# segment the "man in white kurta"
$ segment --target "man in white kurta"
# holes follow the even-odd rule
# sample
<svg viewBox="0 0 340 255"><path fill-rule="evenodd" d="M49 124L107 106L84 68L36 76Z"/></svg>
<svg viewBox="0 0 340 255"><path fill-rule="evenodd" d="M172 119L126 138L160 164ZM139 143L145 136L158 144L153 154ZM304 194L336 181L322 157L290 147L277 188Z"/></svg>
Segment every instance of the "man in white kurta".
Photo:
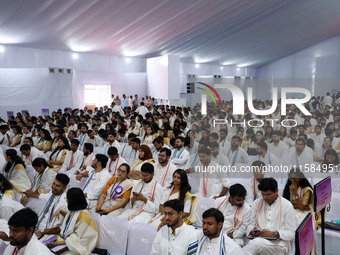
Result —
<svg viewBox="0 0 340 255"><path fill-rule="evenodd" d="M182 203L177 199L173 199L168 201L164 203L164 214L166 225L162 227L155 237L150 255L181 255L194 254L194 251L197 249L198 239L197 231L193 227L188 225L183 222L183 211L184 207Z"/></svg>
<svg viewBox="0 0 340 255"><path fill-rule="evenodd" d="M15 200L12 199L12 197L5 195L0 195L0 219L4 219L4 220L8 221L11 216L16 212L24 208L24 206Z"/></svg>
<svg viewBox="0 0 340 255"><path fill-rule="evenodd" d="M64 173L68 175L72 175L73 174L80 169L81 165L82 164L84 155L82 151L78 150L79 145L79 141L77 139L73 139L71 142L71 150L67 152L66 156L62 165L59 171L60 173Z"/></svg>
<svg viewBox="0 0 340 255"><path fill-rule="evenodd" d="M256 150L258 154L257 159L258 160L263 162L268 166L275 166L279 165L279 161L275 155L267 151L268 149L268 145L263 141L258 144L257 143Z"/></svg>
<svg viewBox="0 0 340 255"><path fill-rule="evenodd" d="M249 205L245 202L245 198L247 194L246 189L240 184L235 184L230 187L229 192L230 196L219 198L215 200L215 207L223 213L224 217L223 231L240 246L244 246L244 238L246 234L247 227L250 223L251 209Z"/></svg>
<svg viewBox="0 0 340 255"><path fill-rule="evenodd" d="M161 186L165 188L169 187L172 180L173 174L177 168L170 160L171 152L171 150L167 148L162 148L159 153L158 157L158 161L154 164L154 177L155 179Z"/></svg>
<svg viewBox="0 0 340 255"><path fill-rule="evenodd" d="M296 227L296 218L294 209L292 203L279 195L276 180L272 178L263 178L258 188L261 190L262 196L253 203L252 210L251 221L247 229L247 234L257 237L249 241L243 250L253 254L266 254L270 255L275 254L290 254L290 242L294 240ZM276 238L276 240L268 240L264 237ZM258 232L254 232L255 229L261 230Z"/></svg>
<svg viewBox="0 0 340 255"><path fill-rule="evenodd" d="M215 208L211 208L206 211L202 214L203 220L203 232L201 232L199 236L198 243L197 255L243 255L241 248L231 239L227 235L222 229L224 221L224 217L221 211Z"/></svg>
<svg viewBox="0 0 340 255"><path fill-rule="evenodd" d="M133 188L131 194L130 200L124 209L123 213L118 218L129 220L133 222L146 223L153 218L157 214L159 210L159 206L163 190L162 186L158 184L154 177L154 168L152 164L148 163L144 163L141 168L141 179Z"/></svg>
<svg viewBox="0 0 340 255"><path fill-rule="evenodd" d="M103 155L104 153L107 157L108 155L108 149L111 147L116 147L118 151L118 153L121 153L121 147L119 143L115 138L114 134L113 133L109 133L107 138L107 142L103 145Z"/></svg>
<svg viewBox="0 0 340 255"><path fill-rule="evenodd" d="M268 151L273 154L279 159L285 157L289 152L289 148L287 144L280 140L281 136L279 131L274 131L272 136L273 142L274 143L270 143L268 147Z"/></svg>
<svg viewBox="0 0 340 255"><path fill-rule="evenodd" d="M101 147L103 146L103 142L102 138L98 137L100 136L95 135L95 132L92 130L88 130L87 135L88 135L85 140L84 143L89 143L93 145L95 147Z"/></svg>
<svg viewBox="0 0 340 255"><path fill-rule="evenodd" d="M177 137L175 141L175 145L176 149L173 152L173 154L171 158L172 163L178 168L176 169L187 169L189 166L190 156L189 152L185 149L184 144L184 138L182 137Z"/></svg>
<svg viewBox="0 0 340 255"><path fill-rule="evenodd" d="M226 154L228 158L231 165L234 166L238 163L244 164L248 164L249 162L249 156L246 151L242 148L240 147L241 139L237 136L233 136L232 138L231 145Z"/></svg>
<svg viewBox="0 0 340 255"><path fill-rule="evenodd" d="M131 141L131 151L130 149L128 153L129 154L125 153L125 157L124 157L128 163L129 164L131 165L134 160L139 158L139 152L140 144L141 142L139 138L132 138Z"/></svg>
<svg viewBox="0 0 340 255"><path fill-rule="evenodd" d="M65 211L67 209L66 194L66 189L69 182L69 177L64 174L58 174L55 179L52 185L52 191L46 194L41 194L37 197L45 202L45 204L40 212L38 216L38 221L36 227L35 233L37 237L42 237L42 240L47 240L51 235L59 233L59 228L63 221L64 217L60 214L59 217L54 217L52 221L50 220L55 212L60 209Z"/></svg>
<svg viewBox="0 0 340 255"><path fill-rule="evenodd" d="M10 243L3 254L6 255L51 255L53 254L45 245L40 242L34 234L34 230L37 220L37 214L27 207L15 213L10 219L8 223L10 230Z"/></svg>
<svg viewBox="0 0 340 255"><path fill-rule="evenodd" d="M230 183L225 173L216 171L222 167L215 162L211 160L211 156L209 148L201 148L199 151L199 155L200 163L195 166L195 172L200 174L201 176L200 180L198 196L211 198L215 198L224 196L227 192L229 188Z"/></svg>
<svg viewBox="0 0 340 255"><path fill-rule="evenodd" d="M108 159L105 155L101 154L97 154L95 158L92 163L92 168L88 173L88 178L85 183L83 187L83 191L87 199L88 205L88 209L91 209L97 205L97 201L103 190L108 180L112 177L110 173L108 172L106 168Z"/></svg>
<svg viewBox="0 0 340 255"><path fill-rule="evenodd" d="M48 159L44 153L42 152L44 151L39 151L36 147L32 147L26 144L24 144L20 146L21 156L26 166L31 165L32 165L32 162L37 158L42 158L48 161Z"/></svg>
<svg viewBox="0 0 340 255"><path fill-rule="evenodd" d="M119 156L117 148L113 147L110 147L108 150L108 154L109 160L107 165L107 169L109 173L113 176L117 176L118 172L117 171L120 165L124 163L127 163L125 159L120 155Z"/></svg>
<svg viewBox="0 0 340 255"><path fill-rule="evenodd" d="M295 151L294 149L288 154L287 159L287 164L291 165L291 167L295 167L299 168L303 171L309 167L310 169L310 165L313 164L313 155L306 153L305 148L305 143L304 139L300 138L297 138L295 144Z"/></svg>
<svg viewBox="0 0 340 255"><path fill-rule="evenodd" d="M252 164L253 178L250 178L246 188L247 192L246 201L249 206L252 206L253 202L257 199L263 196L262 195L262 194L258 188L258 186L261 181L265 176L265 174L263 170L263 166L265 166L264 162L260 161L254 161Z"/></svg>
<svg viewBox="0 0 340 255"><path fill-rule="evenodd" d="M220 154L220 147L218 143L217 142L214 142L210 143L211 157L212 161L213 161L220 165L221 166L227 166L231 163L229 163L229 159L228 159L225 154L224 156L221 152Z"/></svg>

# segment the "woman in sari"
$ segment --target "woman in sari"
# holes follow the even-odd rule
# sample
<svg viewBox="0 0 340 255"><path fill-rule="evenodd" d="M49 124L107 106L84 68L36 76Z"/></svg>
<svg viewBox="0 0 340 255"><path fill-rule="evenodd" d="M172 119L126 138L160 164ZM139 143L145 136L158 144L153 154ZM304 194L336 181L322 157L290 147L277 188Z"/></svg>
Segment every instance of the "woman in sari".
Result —
<svg viewBox="0 0 340 255"><path fill-rule="evenodd" d="M128 179L128 175L130 171L129 164L124 163L119 166L118 171L117 177L111 177L107 183L100 197L99 197L96 209L96 212L101 215L105 215L107 214L113 216L119 216L130 199L130 196L133 185L132 181Z"/></svg>
<svg viewBox="0 0 340 255"><path fill-rule="evenodd" d="M184 211L183 218L185 222L190 225L196 223L195 212L196 200L196 196L189 191L191 191L191 187L188 181L188 177L184 170L178 168L173 174L173 181L170 185L170 187L166 188L163 193L161 202L159 208L159 212L149 223L154 226L161 227L166 224L163 220L162 215L164 211L164 203L169 200L174 199L179 199L184 205Z"/></svg>
<svg viewBox="0 0 340 255"><path fill-rule="evenodd" d="M37 145L37 149L44 151L44 153L45 153L51 149L52 143L52 137L50 135L49 131L45 129L42 129L40 132L40 139Z"/></svg>
<svg viewBox="0 0 340 255"><path fill-rule="evenodd" d="M21 193L31 188L31 182L27 174L23 160L17 155L17 151L14 149L8 149L5 154L5 158L7 161L3 175L11 182L16 192Z"/></svg>
<svg viewBox="0 0 340 255"><path fill-rule="evenodd" d="M53 247L62 245L66 245L67 249L68 250L62 253L64 255L87 255L91 254L92 250L96 247L98 239L98 231L97 226L94 220L87 210L86 211L87 205L86 199L83 192L80 188L72 188L68 190L67 194L68 212L58 209L51 218L58 217L60 213L64 216L64 220L60 232L60 237L58 237L54 243L49 244L49 247Z"/></svg>
<svg viewBox="0 0 340 255"><path fill-rule="evenodd" d="M13 190L13 185L6 179L4 175L0 174L0 191L1 195L5 195L14 200L15 200L15 198Z"/></svg>
<svg viewBox="0 0 340 255"><path fill-rule="evenodd" d="M67 138L63 137L60 137L59 139L57 148L54 150L50 156L50 159L48 163L52 166L53 166L56 171L60 171L59 170L64 162L64 160L68 151L70 150L70 146L68 141Z"/></svg>
<svg viewBox="0 0 340 255"><path fill-rule="evenodd" d="M324 159L324 155L326 151L332 147L332 142L330 137L325 137L323 141L323 144L321 148L317 148L314 158L314 161L321 163Z"/></svg>
<svg viewBox="0 0 340 255"><path fill-rule="evenodd" d="M131 170L129 174L130 177L134 179L140 179L141 171L141 166L146 162L153 164L155 161L152 156L152 153L148 145L141 145L139 149L139 158L134 160L132 163L130 168Z"/></svg>
<svg viewBox="0 0 340 255"><path fill-rule="evenodd" d="M283 197L290 201L294 205L295 213L301 224L302 221L308 213L314 211L312 210L313 196L313 190L309 182L299 168L292 168L289 174L289 179L288 179L283 192Z"/></svg>
<svg viewBox="0 0 340 255"><path fill-rule="evenodd" d="M18 126L14 126L13 129L14 137L12 139L12 143L11 141L10 147L19 147L21 142L22 136L22 132L20 127Z"/></svg>
<svg viewBox="0 0 340 255"><path fill-rule="evenodd" d="M142 142L146 144L151 145L153 141L153 140L156 136L156 135L150 126L149 125L146 129L146 133L145 134Z"/></svg>

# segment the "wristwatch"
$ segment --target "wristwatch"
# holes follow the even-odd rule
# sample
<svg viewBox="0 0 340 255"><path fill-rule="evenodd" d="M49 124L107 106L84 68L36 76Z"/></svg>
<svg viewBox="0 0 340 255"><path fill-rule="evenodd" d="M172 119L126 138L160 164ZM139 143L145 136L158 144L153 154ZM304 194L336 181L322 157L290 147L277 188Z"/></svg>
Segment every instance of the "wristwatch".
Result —
<svg viewBox="0 0 340 255"><path fill-rule="evenodd" d="M274 232L274 237L277 239L279 239L279 232L277 231Z"/></svg>

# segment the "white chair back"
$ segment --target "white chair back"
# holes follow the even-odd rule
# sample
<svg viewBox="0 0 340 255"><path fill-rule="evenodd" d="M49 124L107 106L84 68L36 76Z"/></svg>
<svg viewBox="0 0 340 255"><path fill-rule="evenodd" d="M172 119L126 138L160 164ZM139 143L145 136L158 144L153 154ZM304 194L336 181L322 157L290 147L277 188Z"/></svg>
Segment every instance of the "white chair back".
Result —
<svg viewBox="0 0 340 255"><path fill-rule="evenodd" d="M98 221L97 225L99 233L98 248L106 249L110 255L122 255L126 254L127 241L129 225L127 221L111 216L101 216Z"/></svg>
<svg viewBox="0 0 340 255"><path fill-rule="evenodd" d="M139 223L130 223L129 226L128 241L127 254L132 255L146 255L150 254L152 247L153 242L155 237L157 233L157 228L153 226Z"/></svg>
<svg viewBox="0 0 340 255"><path fill-rule="evenodd" d="M215 206L215 202L213 199L201 197L198 197L197 201L196 214L196 219L197 217L196 224L198 226L202 226L202 215L206 210Z"/></svg>

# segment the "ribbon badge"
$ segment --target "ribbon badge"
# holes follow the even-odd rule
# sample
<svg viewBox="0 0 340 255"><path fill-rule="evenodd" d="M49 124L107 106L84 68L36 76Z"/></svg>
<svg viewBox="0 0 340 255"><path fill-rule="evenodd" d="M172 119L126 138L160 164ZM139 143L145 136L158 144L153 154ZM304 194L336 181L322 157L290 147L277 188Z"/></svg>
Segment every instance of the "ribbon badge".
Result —
<svg viewBox="0 0 340 255"><path fill-rule="evenodd" d="M117 195L121 194L123 190L123 187L121 186L117 186L115 189L115 193L112 198L114 200L116 200Z"/></svg>

